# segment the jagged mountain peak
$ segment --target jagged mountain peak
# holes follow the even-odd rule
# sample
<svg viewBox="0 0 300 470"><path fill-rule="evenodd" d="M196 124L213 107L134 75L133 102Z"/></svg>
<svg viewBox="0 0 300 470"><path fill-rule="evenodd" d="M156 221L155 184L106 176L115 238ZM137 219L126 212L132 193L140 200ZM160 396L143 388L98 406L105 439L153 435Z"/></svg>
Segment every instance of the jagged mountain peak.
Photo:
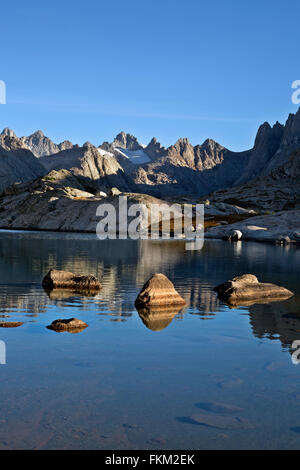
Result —
<svg viewBox="0 0 300 470"><path fill-rule="evenodd" d="M70 141L64 141L60 144L56 144L48 137L44 135L43 131L37 130L32 134L28 136L22 136L21 140L32 152L37 158L41 157L55 154L63 150L74 147Z"/></svg>
<svg viewBox="0 0 300 470"><path fill-rule="evenodd" d="M131 134L121 131L115 138L112 144L114 147L118 147L130 150L134 150L143 149L142 145L138 142L137 138Z"/></svg>
<svg viewBox="0 0 300 470"><path fill-rule="evenodd" d="M95 148L95 147L91 142L87 141L82 145L82 147Z"/></svg>
<svg viewBox="0 0 300 470"><path fill-rule="evenodd" d="M223 146L214 140L210 138L207 138L202 144L201 146L200 146L202 150L212 150L217 148L221 150L221 149L225 148Z"/></svg>
<svg viewBox="0 0 300 470"><path fill-rule="evenodd" d="M186 137L182 137L184 138L180 138L176 141L175 145L177 144L182 145L186 145L190 144L189 139Z"/></svg>
<svg viewBox="0 0 300 470"><path fill-rule="evenodd" d="M17 137L14 131L9 128L5 127L1 133L1 135L4 135L5 136L17 138Z"/></svg>
<svg viewBox="0 0 300 470"><path fill-rule="evenodd" d="M32 136L41 137L45 137L45 136L42 130L36 130L36 131L32 133L29 137L34 137ZM47 136L46 138L48 138Z"/></svg>

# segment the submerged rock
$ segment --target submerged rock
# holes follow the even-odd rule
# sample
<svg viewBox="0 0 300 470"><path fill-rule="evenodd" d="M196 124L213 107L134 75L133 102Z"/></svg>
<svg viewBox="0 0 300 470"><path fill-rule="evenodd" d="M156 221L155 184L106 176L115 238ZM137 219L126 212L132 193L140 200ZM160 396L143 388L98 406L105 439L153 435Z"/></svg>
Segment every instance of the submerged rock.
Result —
<svg viewBox="0 0 300 470"><path fill-rule="evenodd" d="M71 318L69 319L58 319L52 322L51 325L48 325L47 328L55 331L63 331L78 332L86 328L88 325L84 322L76 318Z"/></svg>
<svg viewBox="0 0 300 470"><path fill-rule="evenodd" d="M258 301L275 298L278 299L286 299L294 295L291 291L283 287L268 283L260 283L255 275L245 274L244 275L236 277L214 288L214 291L218 293L219 298L229 304L234 304L234 305L243 303L244 301L248 302L254 300Z"/></svg>
<svg viewBox="0 0 300 470"><path fill-rule="evenodd" d="M1 320L0 325L0 327L3 328L11 328L18 327L24 324L23 322L5 322L7 321L3 322Z"/></svg>
<svg viewBox="0 0 300 470"><path fill-rule="evenodd" d="M87 290L91 291L100 290L102 286L98 279L94 276L90 275L77 275L71 272L55 270L56 269L51 269L46 275L43 280L43 286L49 289L60 288L64 288L80 290Z"/></svg>
<svg viewBox="0 0 300 470"><path fill-rule="evenodd" d="M253 427L246 419L239 416L231 416L206 413L201 413L193 414L190 419L193 423L215 428L222 429L250 429Z"/></svg>
<svg viewBox="0 0 300 470"><path fill-rule="evenodd" d="M160 273L156 273L145 283L137 298L135 302L136 308L145 306L147 307L156 306L185 305L185 301L179 294L175 289L173 284L164 274Z"/></svg>

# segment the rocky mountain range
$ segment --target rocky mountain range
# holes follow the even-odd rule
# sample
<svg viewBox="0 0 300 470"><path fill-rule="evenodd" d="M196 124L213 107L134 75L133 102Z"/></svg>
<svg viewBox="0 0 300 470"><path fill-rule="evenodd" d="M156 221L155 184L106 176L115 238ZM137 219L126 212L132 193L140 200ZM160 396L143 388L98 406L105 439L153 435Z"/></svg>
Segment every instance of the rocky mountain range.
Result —
<svg viewBox="0 0 300 470"><path fill-rule="evenodd" d="M61 151L69 148L73 148L73 144L69 141L65 141L59 144L53 143L51 139L45 136L41 130L39 130L28 136L24 136L20 138L17 137L13 130L5 128L0 135L0 140L2 136L7 136L13 138L18 139L23 146L28 149L38 158L42 156L51 155L57 153Z"/></svg>
<svg viewBox="0 0 300 470"><path fill-rule="evenodd" d="M189 196L200 197L216 191L231 189L232 195L239 186L247 184L258 178L279 178L270 173L283 165L288 169L290 165L289 159L292 153L300 148L300 108L296 114L290 114L284 126L278 122L272 127L267 122L260 126L252 149L241 152L233 152L211 139L207 139L200 145L193 146L187 138L182 138L166 149L154 137L147 146L139 143L136 137L121 131L111 143L105 142L97 147L88 142L80 147L68 141L56 144L39 130L28 137L18 138L13 131L7 128L0 134L0 151L6 166L2 165L1 190L14 182L29 180L53 170L66 169L79 178L86 189L95 192L116 186L121 191L150 194L159 198ZM28 162L28 170L16 168L16 155L26 155L21 163Z"/></svg>

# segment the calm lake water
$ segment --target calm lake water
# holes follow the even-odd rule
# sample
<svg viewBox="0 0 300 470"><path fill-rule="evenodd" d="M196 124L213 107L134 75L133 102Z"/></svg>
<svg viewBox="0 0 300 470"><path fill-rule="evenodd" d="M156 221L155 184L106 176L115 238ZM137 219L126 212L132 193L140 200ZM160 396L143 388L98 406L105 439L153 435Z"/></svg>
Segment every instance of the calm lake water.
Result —
<svg viewBox="0 0 300 470"><path fill-rule="evenodd" d="M253 243L206 241L202 251L185 251L184 241L100 241L91 235L1 231L0 236L0 312L3 321L23 321L23 325L17 328L0 328L0 339L6 342L7 365L0 365L0 449L296 449L300 447L300 366L292 362L292 342L300 339L300 249ZM231 309L217 300L213 286L242 273L254 273L260 280L285 286L295 292L297 296L283 302ZM167 275L187 302L187 307L163 318L139 316L134 306L134 301L142 285L156 271ZM48 294L42 289L41 280L51 267L82 273L96 274L102 281L103 288L95 297L73 296L65 292ZM54 319L76 317L88 323L89 327L77 334L57 333L46 328Z"/></svg>

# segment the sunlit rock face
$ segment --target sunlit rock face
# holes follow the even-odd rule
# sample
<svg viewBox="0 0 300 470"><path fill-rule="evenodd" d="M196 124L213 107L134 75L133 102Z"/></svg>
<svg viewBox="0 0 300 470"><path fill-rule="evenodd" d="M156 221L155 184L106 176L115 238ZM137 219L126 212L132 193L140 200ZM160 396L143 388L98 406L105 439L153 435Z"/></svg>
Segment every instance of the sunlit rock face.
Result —
<svg viewBox="0 0 300 470"><path fill-rule="evenodd" d="M229 304L236 306L241 305L245 302L257 301L258 303L267 299L281 299L283 300L293 296L294 294L286 288L269 283L263 283L258 281L257 277L251 274L244 274L217 286L213 289L218 293L219 298Z"/></svg>
<svg viewBox="0 0 300 470"><path fill-rule="evenodd" d="M185 301L179 294L175 289L173 284L164 274L160 273L156 273L145 283L135 302L136 307L150 307L180 305L185 305Z"/></svg>

